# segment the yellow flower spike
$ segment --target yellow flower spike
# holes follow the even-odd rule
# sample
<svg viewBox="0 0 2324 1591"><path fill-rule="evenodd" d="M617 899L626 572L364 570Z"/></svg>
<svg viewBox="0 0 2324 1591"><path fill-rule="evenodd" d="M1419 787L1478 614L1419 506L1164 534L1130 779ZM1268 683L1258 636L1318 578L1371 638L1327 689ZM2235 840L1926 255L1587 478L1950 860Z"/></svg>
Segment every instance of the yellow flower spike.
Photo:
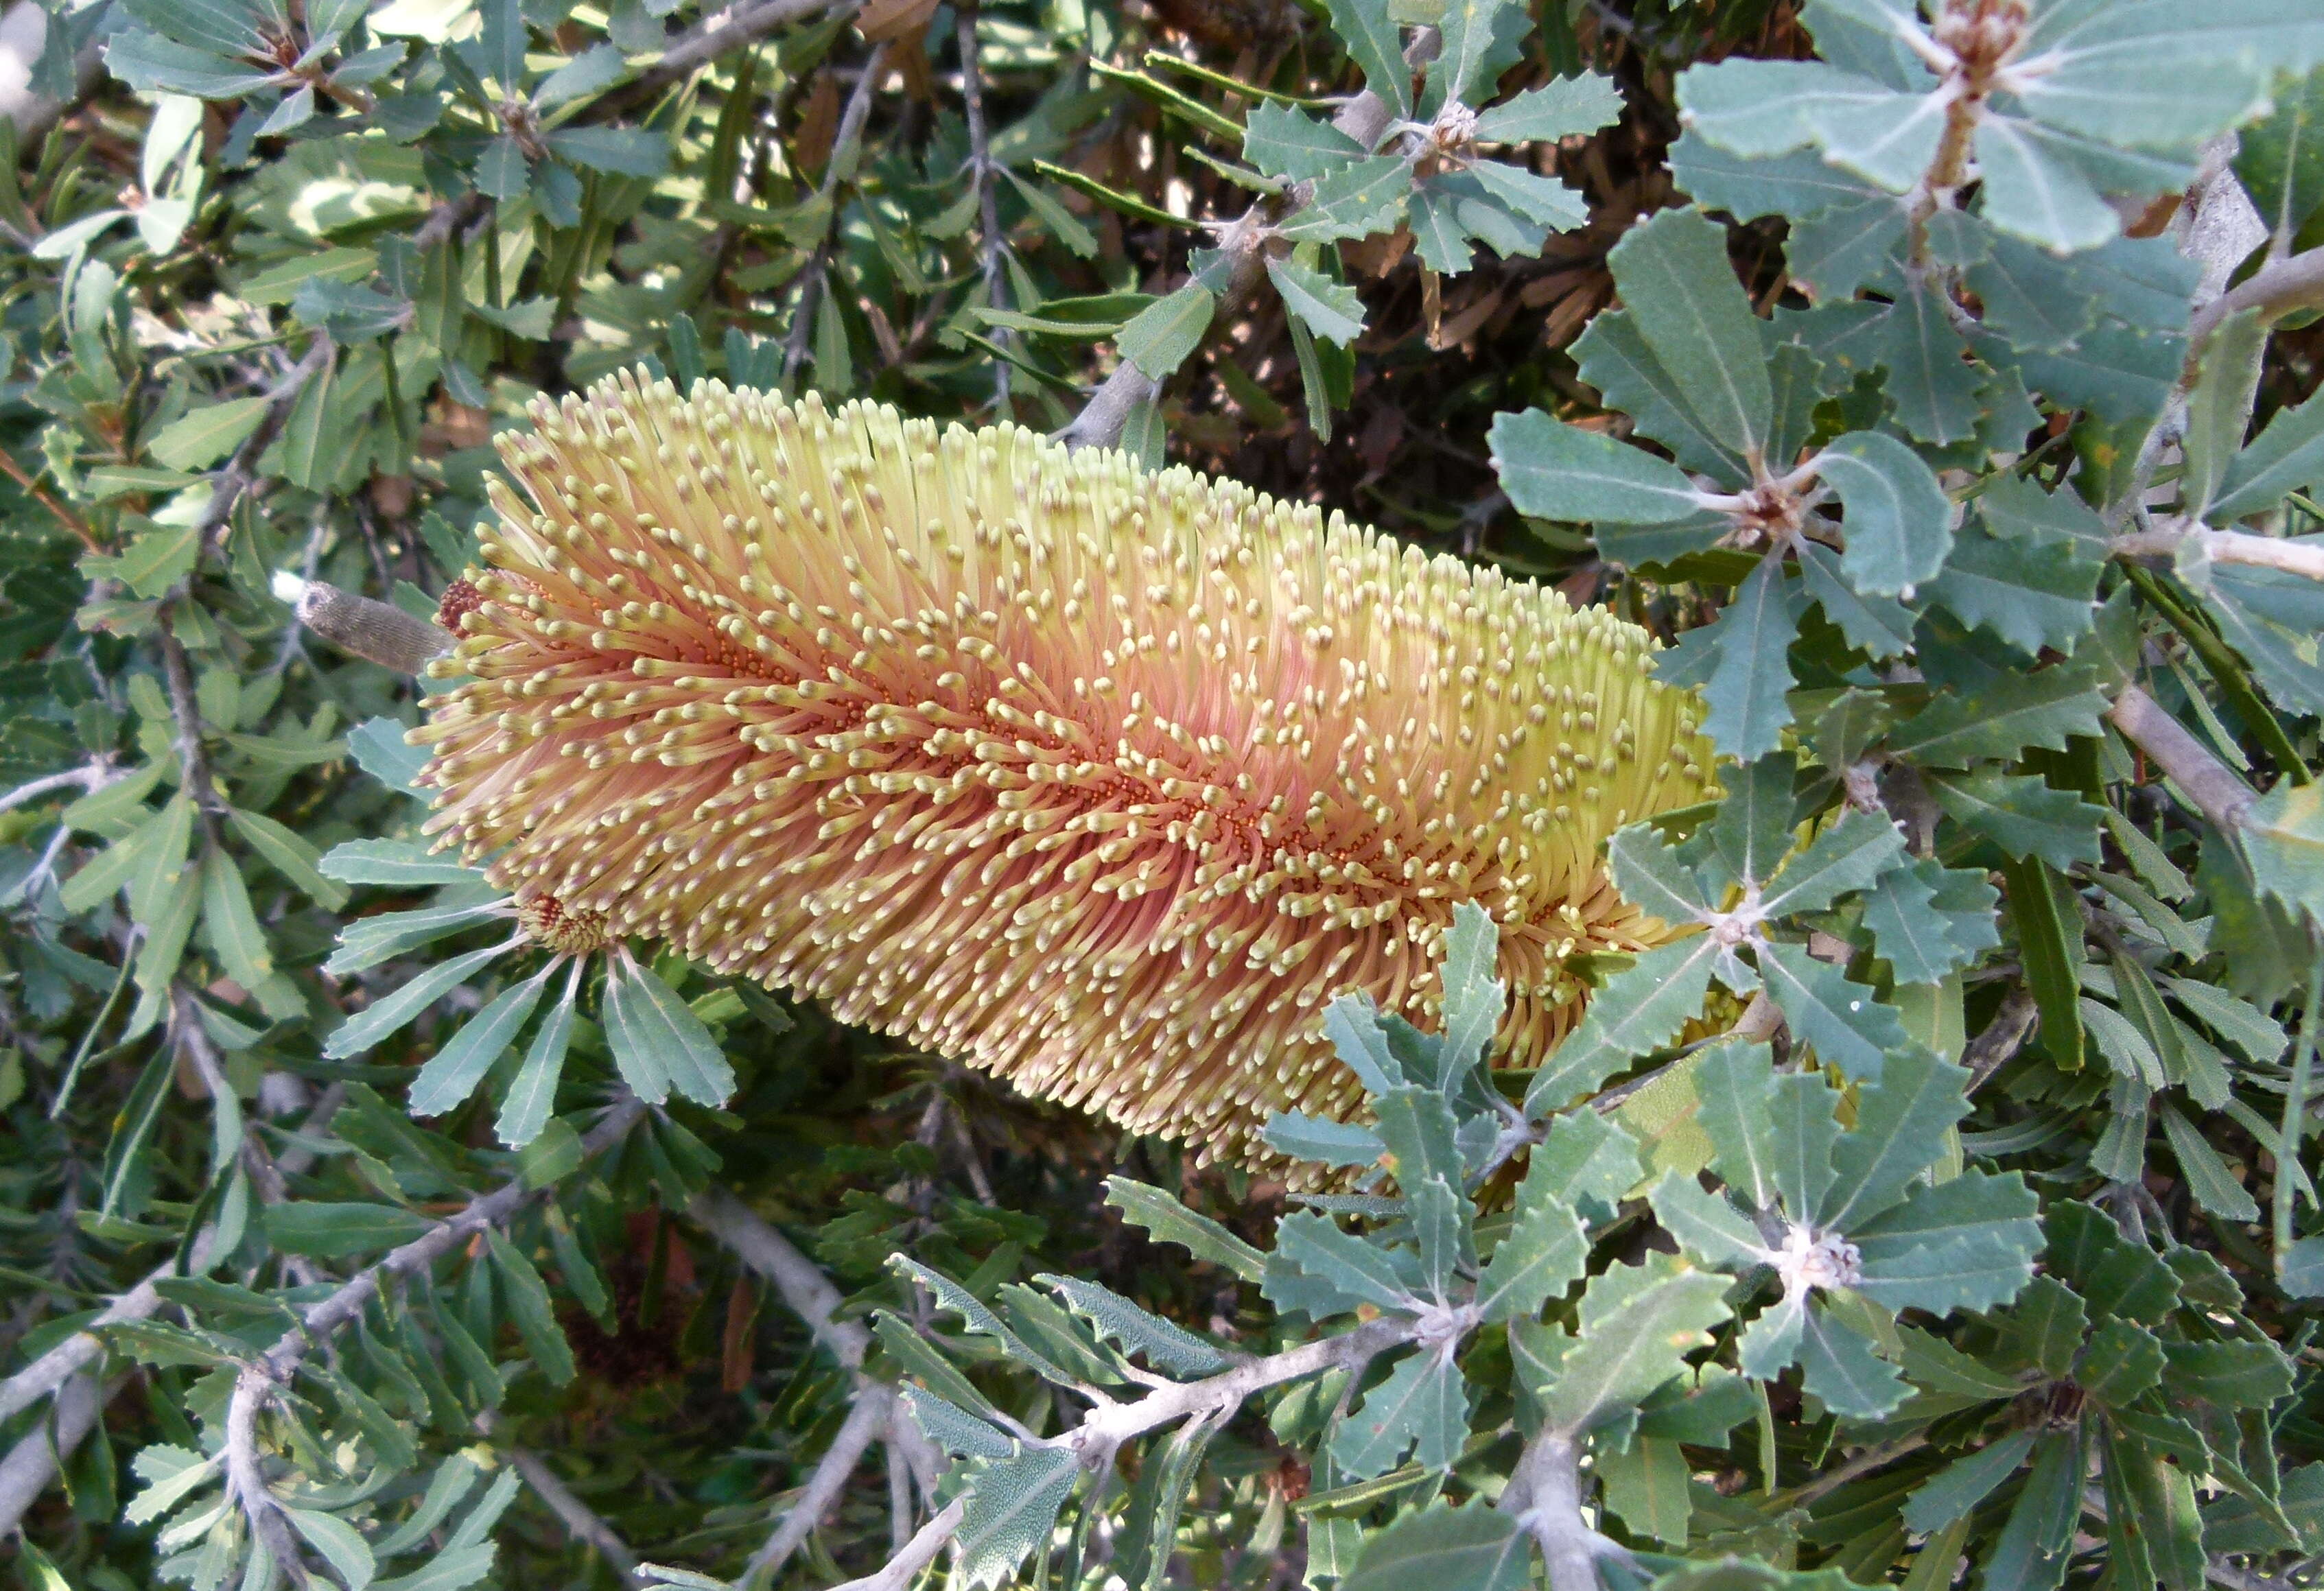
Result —
<svg viewBox="0 0 2324 1591"><path fill-rule="evenodd" d="M1645 631L1546 591L1180 467L1148 474L1120 452L1074 452L1014 425L979 429L705 384L694 395L627 373L535 412L537 434L503 437L503 455L532 505L498 483L487 570L458 605L460 685L429 703L428 781L442 792L430 826L519 896L624 936L664 939L709 966L827 1001L836 1015L1189 1146L1199 1161L1263 1156L1255 1135L1276 1109L1353 1117L1363 1094L1320 1035L1324 1005L1348 989L1432 1025L1440 941L1457 901L1477 899L1499 924L1499 970L1513 996L1493 1053L1534 1064L1579 1015L1569 955L1651 947L1675 931L1624 904L1605 877L1598 848L1621 824L1701 797L1710 757L1686 695L1653 682Z"/></svg>

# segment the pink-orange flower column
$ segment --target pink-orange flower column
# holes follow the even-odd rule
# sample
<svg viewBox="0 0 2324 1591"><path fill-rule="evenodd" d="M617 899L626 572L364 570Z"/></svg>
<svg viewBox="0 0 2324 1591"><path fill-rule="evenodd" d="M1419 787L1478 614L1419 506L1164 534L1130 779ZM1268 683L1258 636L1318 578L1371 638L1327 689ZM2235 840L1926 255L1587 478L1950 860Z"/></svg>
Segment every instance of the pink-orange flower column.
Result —
<svg viewBox="0 0 2324 1591"><path fill-rule="evenodd" d="M433 824L525 901L604 917L610 933L665 939L708 965L826 1000L836 1014L1189 1145L1201 1159L1242 1155L1274 1109L1352 1115L1361 1092L1319 1035L1322 1007L1349 988L1430 1025L1438 939L1463 898L1494 914L1512 1003L1495 1049L1530 1065L1572 1024L1582 989L1560 967L1576 952L1651 946L1672 932L1618 900L1597 856L1613 828L1703 795L1708 758L1688 696L1654 683L1643 630L1536 587L1180 468L1148 475L1119 453L1071 453L1025 429L945 428L861 402L838 409L707 384L693 399L628 375L536 412L537 436L507 437L503 452L535 507L508 491L452 668L475 677L430 702L429 781L443 792Z"/></svg>

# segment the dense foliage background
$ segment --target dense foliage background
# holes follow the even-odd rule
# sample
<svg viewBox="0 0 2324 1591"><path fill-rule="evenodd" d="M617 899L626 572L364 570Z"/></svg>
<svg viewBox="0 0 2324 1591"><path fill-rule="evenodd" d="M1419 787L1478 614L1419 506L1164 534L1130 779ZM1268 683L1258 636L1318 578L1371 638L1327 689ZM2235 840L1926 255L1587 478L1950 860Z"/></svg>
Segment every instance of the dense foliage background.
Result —
<svg viewBox="0 0 2324 1591"><path fill-rule="evenodd" d="M0 400L0 1537L26 1587L834 1585L1511 1586L2294 1586L2324 1558L2313 1066L2324 982L2324 507L2315 311L2324 296L2324 8L2310 0L1027 0L1023 3L611 0L22 0L0 29L25 69L0 190L7 367ZM1452 935L1441 1039L1342 1002L1331 1035L1376 1099L1372 1127L1282 1118L1276 1146L1340 1173L1322 1196L1124 1136L743 982L533 930L502 960L497 890L420 840L416 723L440 599L480 557L493 438L551 398L641 363L677 382L873 397L917 416L1019 424L1230 476L1613 608L1671 644L1660 673L1700 691L1723 796L1622 832L1609 865L1630 901L1702 932L1637 958L1575 958L1593 1014L1551 1053L1478 1059L1502 1003L1481 914Z"/></svg>

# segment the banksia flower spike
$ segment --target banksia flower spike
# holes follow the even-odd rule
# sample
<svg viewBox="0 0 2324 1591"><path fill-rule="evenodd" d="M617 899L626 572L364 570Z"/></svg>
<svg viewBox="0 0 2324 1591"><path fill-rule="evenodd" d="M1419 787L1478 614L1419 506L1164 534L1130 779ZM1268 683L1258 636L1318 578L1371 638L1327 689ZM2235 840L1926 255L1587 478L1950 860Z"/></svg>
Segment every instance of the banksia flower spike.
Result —
<svg viewBox="0 0 2324 1591"><path fill-rule="evenodd" d="M979 430L705 384L689 399L627 375L535 412L537 434L507 437L503 455L532 506L504 486L450 671L475 677L430 700L425 783L442 792L430 826L521 901L602 916L613 938L662 938L709 966L826 1000L835 1014L1192 1146L1201 1158L1245 1155L1275 1109L1347 1117L1364 1096L1320 1035L1324 1005L1349 989L1428 1025L1436 1011L1438 944L1458 901L1476 899L1499 921L1499 970L1514 995L1494 1049L1531 1064L1572 1025L1583 989L1562 967L1577 952L1646 948L1675 932L1621 901L1597 854L1616 826L1702 796L1708 757L1687 696L1654 683L1645 632L1539 589L1181 468L1149 475L1119 452L1073 453L1013 425Z"/></svg>

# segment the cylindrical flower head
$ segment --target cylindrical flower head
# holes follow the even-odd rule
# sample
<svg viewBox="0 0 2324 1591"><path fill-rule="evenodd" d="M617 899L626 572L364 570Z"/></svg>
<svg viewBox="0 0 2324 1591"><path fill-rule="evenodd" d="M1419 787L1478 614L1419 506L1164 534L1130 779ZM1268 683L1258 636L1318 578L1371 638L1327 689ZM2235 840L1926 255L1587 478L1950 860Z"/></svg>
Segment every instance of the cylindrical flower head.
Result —
<svg viewBox="0 0 2324 1591"><path fill-rule="evenodd" d="M503 455L539 511L495 484L501 518L452 667L475 677L430 702L427 779L443 793L432 824L523 900L603 916L612 935L662 938L710 966L825 1000L835 1014L1215 1157L1250 1157L1272 1111L1360 1115L1363 1092L1320 1034L1324 1005L1351 989L1431 1026L1440 939L1462 899L1493 914L1511 1003L1494 1053L1532 1065L1573 1022L1583 989L1562 964L1577 952L1647 948L1674 932L1618 898L1597 853L1616 826L1702 797L1709 759L1687 695L1653 682L1645 631L1554 593L1180 467L1148 474L1122 453L1067 450L1017 426L977 429L706 384L693 397L628 374L534 411L538 434L504 437Z"/></svg>

